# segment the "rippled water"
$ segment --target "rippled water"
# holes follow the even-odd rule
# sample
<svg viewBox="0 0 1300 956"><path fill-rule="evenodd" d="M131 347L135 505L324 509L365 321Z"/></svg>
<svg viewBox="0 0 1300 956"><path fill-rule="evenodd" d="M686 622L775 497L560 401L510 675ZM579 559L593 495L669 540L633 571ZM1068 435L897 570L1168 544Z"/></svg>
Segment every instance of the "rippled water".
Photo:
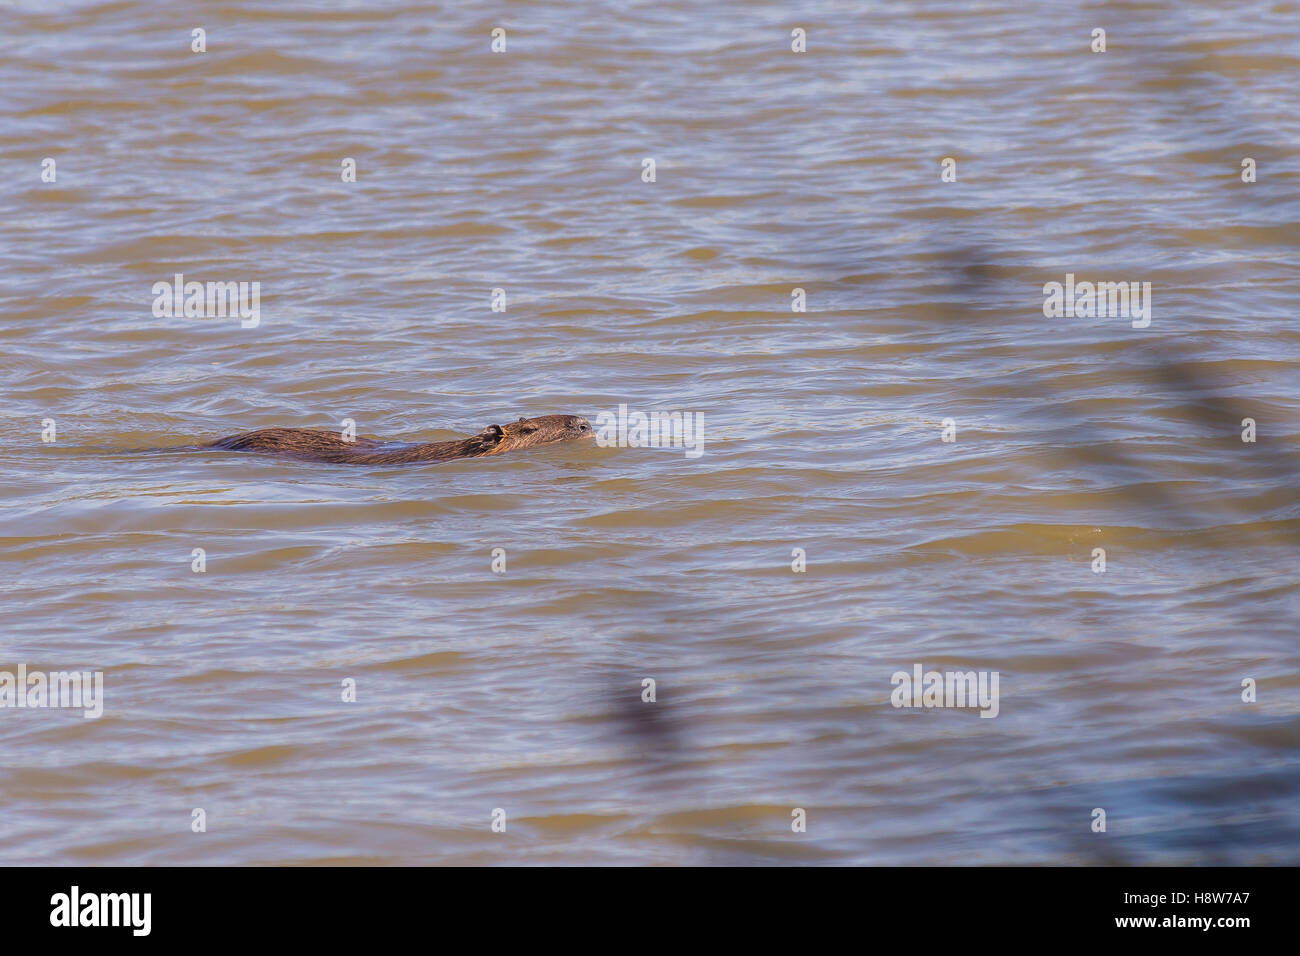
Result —
<svg viewBox="0 0 1300 956"><path fill-rule="evenodd" d="M2 863L1287 863L1300 847L1297 429L1300 7L1293 3L690 4L673 1L575 4L0 4L0 375L1 669L104 671L104 713L0 708L0 823ZM429 441L527 415L596 414L619 406L703 413L706 452L571 444L436 466L354 468L211 451L140 452L278 424ZM999 673L999 713L891 706L892 676L914 667ZM1044 316L1044 284L1066 277L1151 283L1151 321ZM187 280L261 282L260 322L153 316L153 283ZM191 53L192 28L206 29L207 53Z"/></svg>

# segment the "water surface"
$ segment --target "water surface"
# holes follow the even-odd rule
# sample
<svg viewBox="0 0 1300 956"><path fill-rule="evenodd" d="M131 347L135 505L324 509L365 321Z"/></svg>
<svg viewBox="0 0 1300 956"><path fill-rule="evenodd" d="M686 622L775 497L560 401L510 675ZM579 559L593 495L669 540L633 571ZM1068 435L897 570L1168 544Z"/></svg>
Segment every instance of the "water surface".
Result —
<svg viewBox="0 0 1300 956"><path fill-rule="evenodd" d="M0 63L0 669L104 671L105 713L0 709L0 831L2 864L1294 863L1300 855L1300 745L1297 261L1300 9L1295 3L804 3L373 4L137 3L4 4ZM334 428L409 440L445 439L526 414L596 414L619 406L703 413L706 452L570 444L433 467L339 467L220 452L142 452L271 425ZM1000 673L1000 713L891 707L892 673L924 668ZM187 279L261 282L260 321L154 317L152 284ZM1065 278L1152 283L1152 319L1044 317L1043 285ZM207 53L190 52L192 28L206 29ZM1089 50L1094 27L1107 29L1107 52Z"/></svg>

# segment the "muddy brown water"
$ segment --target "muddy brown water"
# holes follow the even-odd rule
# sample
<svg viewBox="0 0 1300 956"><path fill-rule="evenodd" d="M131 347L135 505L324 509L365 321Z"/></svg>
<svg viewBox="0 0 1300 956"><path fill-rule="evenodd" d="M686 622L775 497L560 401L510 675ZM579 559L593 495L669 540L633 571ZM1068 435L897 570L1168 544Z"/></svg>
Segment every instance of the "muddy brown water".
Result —
<svg viewBox="0 0 1300 956"><path fill-rule="evenodd" d="M0 833L0 863L1295 863L1300 848L1297 431L1300 7L1293 3L941 3L693 4L661 1L560 5L22 3L0 6L0 671L103 671L103 712L0 707ZM352 468L208 451L137 453L272 425L342 429L413 441L447 439L525 415L598 414L620 406L703 415L704 451L569 444L433 467ZM914 668L999 674L998 710L893 707L893 674ZM1078 280L1150 283L1149 319L1044 315L1045 283ZM153 286L186 281L261 283L256 320L155 315Z"/></svg>

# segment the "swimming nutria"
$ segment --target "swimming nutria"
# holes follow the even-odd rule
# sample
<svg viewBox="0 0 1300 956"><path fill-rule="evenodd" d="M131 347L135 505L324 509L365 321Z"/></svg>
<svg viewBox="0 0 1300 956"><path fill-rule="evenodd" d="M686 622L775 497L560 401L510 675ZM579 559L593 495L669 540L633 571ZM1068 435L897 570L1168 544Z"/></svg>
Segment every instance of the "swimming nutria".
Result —
<svg viewBox="0 0 1300 956"><path fill-rule="evenodd" d="M408 444L364 438L350 442L344 441L338 432L314 429L286 428L268 428L229 436L199 447L254 451L321 462L380 465L446 461L464 458L475 458L548 443L594 437L592 427L586 418L570 415L549 415L530 419L522 418L505 426L490 425L475 436L463 439L417 444Z"/></svg>

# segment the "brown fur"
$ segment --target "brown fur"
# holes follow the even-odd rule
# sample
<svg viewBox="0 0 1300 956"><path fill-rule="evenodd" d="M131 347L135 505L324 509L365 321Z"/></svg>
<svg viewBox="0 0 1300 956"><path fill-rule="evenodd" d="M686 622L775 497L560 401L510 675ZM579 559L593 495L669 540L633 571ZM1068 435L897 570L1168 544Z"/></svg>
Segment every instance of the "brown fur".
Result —
<svg viewBox="0 0 1300 956"><path fill-rule="evenodd" d="M364 438L347 443L338 432L313 429L269 428L229 436L201 447L251 451L321 462L380 465L439 462L465 458L476 458L555 442L594 437L594 432L586 418L569 415L549 415L531 419L522 418L505 426L491 425L472 437L447 441L403 445L395 442Z"/></svg>

